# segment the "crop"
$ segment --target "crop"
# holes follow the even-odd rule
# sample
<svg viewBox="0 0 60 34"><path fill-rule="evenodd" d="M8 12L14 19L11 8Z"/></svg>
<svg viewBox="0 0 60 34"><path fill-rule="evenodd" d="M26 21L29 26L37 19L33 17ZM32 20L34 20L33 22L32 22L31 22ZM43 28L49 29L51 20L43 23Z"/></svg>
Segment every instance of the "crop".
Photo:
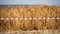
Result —
<svg viewBox="0 0 60 34"><path fill-rule="evenodd" d="M3 18L9 18L9 20L3 19L5 20L0 20L0 31L13 31L24 30L22 31L31 30L44 30L48 29L49 31L49 29L54 30L60 30L60 19L53 19L47 20L47 18L48 17L53 18L51 17L57 18L55 17L60 17L60 7L58 6L51 6L41 5L38 5L34 6L12 6L4 7L0 7L0 19ZM28 20L14 20L16 19L10 20L10 18L31 18L33 19L32 20L26 19ZM46 19L45 20L43 19L39 19L41 20L38 19L37 20L32 18L36 18L40 18L41 16L41 18L45 17Z"/></svg>

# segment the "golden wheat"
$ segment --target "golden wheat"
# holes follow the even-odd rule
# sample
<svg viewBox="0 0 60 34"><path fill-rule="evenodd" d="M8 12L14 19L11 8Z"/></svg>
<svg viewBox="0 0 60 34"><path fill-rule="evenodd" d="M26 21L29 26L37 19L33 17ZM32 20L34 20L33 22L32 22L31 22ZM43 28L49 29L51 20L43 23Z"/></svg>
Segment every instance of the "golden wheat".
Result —
<svg viewBox="0 0 60 34"><path fill-rule="evenodd" d="M44 18L51 17L60 17L60 13L59 15L60 11L60 7L54 6L48 6L44 5L40 6L41 5L38 5L34 6L18 6L12 7L14 6L10 7L12 6L8 7L4 8L6 7L0 8L0 18L3 18L1 17L6 18L26 18L24 17L29 18L37 18L42 17L40 18L46 17ZM47 20L48 19L42 20L44 19L38 20L33 20L35 19L31 20L17 20L13 19L15 20L0 20L0 31L11 31L24 30L24 31L27 30L42 30L49 29L56 30L54 29L59 30L60 30L60 19L56 20L57 19L53 19Z"/></svg>

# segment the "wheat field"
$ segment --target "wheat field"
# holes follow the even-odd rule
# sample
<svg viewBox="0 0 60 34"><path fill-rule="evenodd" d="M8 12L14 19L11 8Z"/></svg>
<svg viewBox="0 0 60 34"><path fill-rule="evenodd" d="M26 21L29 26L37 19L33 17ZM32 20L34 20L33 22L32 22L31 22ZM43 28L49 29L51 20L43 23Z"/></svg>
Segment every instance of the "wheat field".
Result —
<svg viewBox="0 0 60 34"><path fill-rule="evenodd" d="M26 6L28 5L24 6L10 6L4 7L0 7L0 18L24 18L22 19L27 18L31 18L33 19L32 20L26 19L28 20L17 20L13 19L13 20L8 19L10 20L3 19L5 20L0 20L0 32L5 31L10 31L8 32L13 31L19 31L20 30L24 31L31 30L29 31L36 30L60 30L60 19L54 19L47 20L47 16L48 17L52 18L52 17L56 18L59 17L60 18L60 6L53 6L41 5L37 5L33 6L35 5L31 6ZM42 18L45 17L46 19L45 20L43 19L37 19L37 20L32 18L41 18L40 17L41 17Z"/></svg>

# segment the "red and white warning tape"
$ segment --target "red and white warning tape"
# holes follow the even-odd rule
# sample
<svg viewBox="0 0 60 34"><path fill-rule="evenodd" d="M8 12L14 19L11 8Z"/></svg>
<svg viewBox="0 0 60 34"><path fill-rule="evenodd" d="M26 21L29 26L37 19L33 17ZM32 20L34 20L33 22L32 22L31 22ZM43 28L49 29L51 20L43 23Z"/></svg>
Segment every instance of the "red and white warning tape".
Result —
<svg viewBox="0 0 60 34"><path fill-rule="evenodd" d="M28 18L24 17L26 18L0 18L0 20L33 20L34 19L34 20L45 19L43 20L48 19L46 20L55 19L60 19L59 17L54 18L56 17L49 18L51 17L44 18L46 17L41 18Z"/></svg>

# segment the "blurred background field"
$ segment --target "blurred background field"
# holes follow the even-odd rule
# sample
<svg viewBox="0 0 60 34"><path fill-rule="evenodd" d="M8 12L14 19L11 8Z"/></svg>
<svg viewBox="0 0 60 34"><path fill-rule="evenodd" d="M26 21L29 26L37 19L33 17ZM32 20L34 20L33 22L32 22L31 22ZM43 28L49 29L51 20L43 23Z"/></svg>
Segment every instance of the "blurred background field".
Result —
<svg viewBox="0 0 60 34"><path fill-rule="evenodd" d="M60 0L0 0L0 5L32 5L41 4L52 5L60 5Z"/></svg>

